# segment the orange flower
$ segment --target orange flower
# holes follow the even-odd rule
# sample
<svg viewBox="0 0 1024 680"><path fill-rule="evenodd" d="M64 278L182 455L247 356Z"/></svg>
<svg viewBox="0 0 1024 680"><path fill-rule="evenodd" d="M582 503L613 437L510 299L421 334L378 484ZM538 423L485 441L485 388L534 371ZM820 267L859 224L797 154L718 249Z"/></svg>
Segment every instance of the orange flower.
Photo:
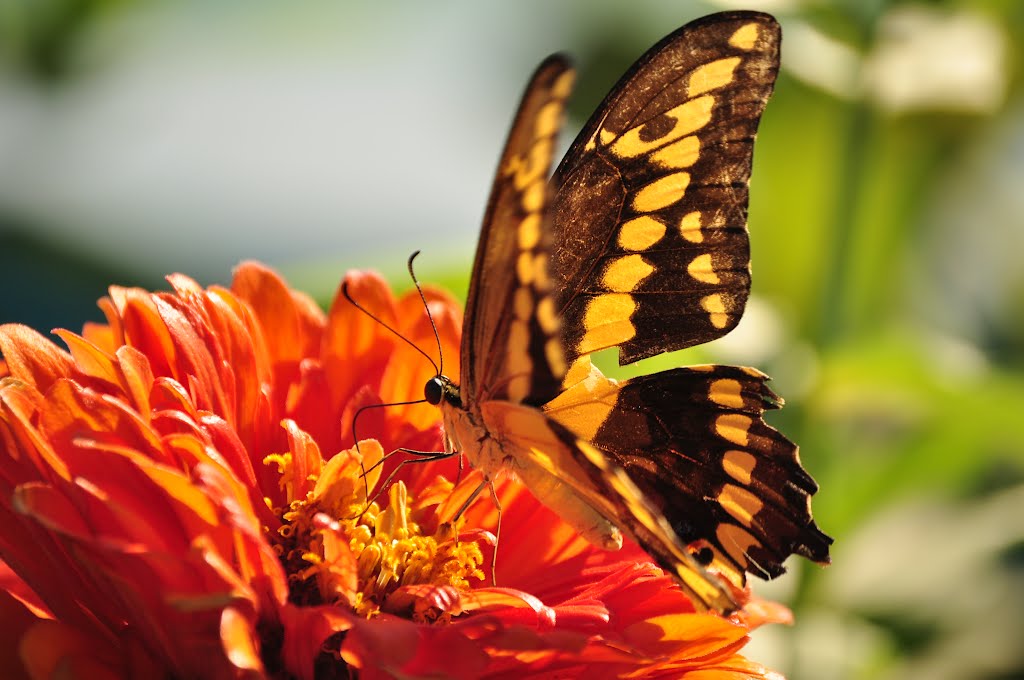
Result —
<svg viewBox="0 0 1024 680"><path fill-rule="evenodd" d="M732 620L697 613L671 580L633 544L614 554L594 549L514 482L499 484L503 532L491 575L496 509L487 497L474 504L455 525L455 511L479 481L479 472L461 474L455 459L399 465L383 453L401 447L431 452L440 446L439 413L426 403L375 409L376 404L419 400L433 369L417 351L338 296L327 315L260 264L244 264L229 289L200 287L186 276L170 276L171 294L113 287L100 304L109 323L87 326L82 335L57 330L68 352L24 326L0 325L0 631L0 665L16 678L224 677L346 678L352 666L364 677L518 677L530 671L560 677L686 676L733 678L773 675L739 655L750 628L766 620L785 620L786 610L765 603ZM355 272L346 277L352 295L419 348L437 353L433 333L415 293L396 300L378 276ZM449 295L426 291L440 338L446 367L457 367L461 316Z"/></svg>

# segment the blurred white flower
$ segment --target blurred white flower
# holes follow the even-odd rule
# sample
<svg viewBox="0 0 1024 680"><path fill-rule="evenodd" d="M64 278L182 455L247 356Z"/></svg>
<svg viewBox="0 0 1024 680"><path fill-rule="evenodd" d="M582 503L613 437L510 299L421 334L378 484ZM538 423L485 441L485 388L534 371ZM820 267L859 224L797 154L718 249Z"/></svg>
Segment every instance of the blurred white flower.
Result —
<svg viewBox="0 0 1024 680"><path fill-rule="evenodd" d="M991 113L1005 100L1008 76L1007 35L991 18L968 10L951 11L920 5L893 8L879 20L875 41L867 54L861 55L852 47L822 32L809 24L795 20L787 23L783 65L793 75L806 83L843 99L869 98L885 111L896 114L917 111L938 111L975 114Z"/></svg>
<svg viewBox="0 0 1024 680"><path fill-rule="evenodd" d="M989 17L967 10L950 11L919 5L894 8L879 23L876 43L864 63L863 77L866 91L885 110L902 113L917 110L937 110L966 113L990 113L1004 101L1007 82L1007 39L1002 29Z"/></svg>
<svg viewBox="0 0 1024 680"><path fill-rule="evenodd" d="M854 49L803 21L793 20L786 23L784 30L784 46L782 52L782 66L799 80L841 99L856 98L860 93L859 76L863 61Z"/></svg>

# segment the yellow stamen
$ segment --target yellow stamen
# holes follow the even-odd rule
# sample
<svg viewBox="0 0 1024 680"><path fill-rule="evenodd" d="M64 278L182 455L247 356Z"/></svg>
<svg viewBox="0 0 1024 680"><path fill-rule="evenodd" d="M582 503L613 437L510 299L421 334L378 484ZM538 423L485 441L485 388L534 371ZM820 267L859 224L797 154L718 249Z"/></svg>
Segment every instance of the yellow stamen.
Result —
<svg viewBox="0 0 1024 680"><path fill-rule="evenodd" d="M404 586L443 585L468 590L471 579L482 580L482 551L475 541L459 541L451 527L442 524L434 534L425 534L417 520L431 518L434 505L418 506L402 481L389 487L387 507L366 501L358 453L354 450L343 452L326 462L310 486L305 498L291 499L286 508L273 508L282 521L280 527L270 535L289 575L292 600L304 605L329 603L347 606L368 619L385 609L418 618L426 616L407 606L409 595L395 592ZM276 466L281 477L280 486L290 498L294 479L291 454L268 455L263 462Z"/></svg>

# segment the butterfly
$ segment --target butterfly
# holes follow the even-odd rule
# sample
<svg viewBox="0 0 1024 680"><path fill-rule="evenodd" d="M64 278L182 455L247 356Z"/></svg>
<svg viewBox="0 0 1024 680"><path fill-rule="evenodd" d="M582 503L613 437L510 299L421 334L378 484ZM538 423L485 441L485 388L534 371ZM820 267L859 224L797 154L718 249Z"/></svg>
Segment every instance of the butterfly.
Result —
<svg viewBox="0 0 1024 680"><path fill-rule="evenodd" d="M742 314L750 286L746 217L754 135L778 71L781 31L773 17L757 12L724 12L696 20L664 38L633 65L596 110L550 178L550 167L575 74L563 56L551 56L538 67L524 93L503 152L485 215L471 277L461 349L460 385L440 373L425 385L425 399L441 409L446 450L462 454L490 480L509 472L595 546L616 550L628 532L681 586L699 608L729 613L736 605L730 586L743 586L747 572L771 579L784 571L783 561L793 553L827 564L830 541L811 518L810 499L818 487L800 463L797 447L762 419L762 413L783 403L766 386L767 376L752 368L713 365L676 368L620 382L605 377L589 360L594 351L615 347L621 364L713 340L733 329Z"/></svg>

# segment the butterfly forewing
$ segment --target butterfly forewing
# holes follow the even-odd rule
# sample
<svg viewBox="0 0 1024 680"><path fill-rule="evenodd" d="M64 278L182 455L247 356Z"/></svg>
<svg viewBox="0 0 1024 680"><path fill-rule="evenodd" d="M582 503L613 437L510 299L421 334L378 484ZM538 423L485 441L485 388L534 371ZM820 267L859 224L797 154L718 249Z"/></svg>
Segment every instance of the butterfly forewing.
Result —
<svg viewBox="0 0 1024 680"><path fill-rule="evenodd" d="M712 340L733 329L743 311L750 285L746 211L754 134L777 73L780 30L771 16L755 13L721 14L687 25L658 44L626 74L580 134L554 175L556 193L552 208L555 239L552 272L563 317L563 336L569 358L618 345L622 363Z"/></svg>
<svg viewBox="0 0 1024 680"><path fill-rule="evenodd" d="M571 91L574 74L565 59L556 55L544 61L534 74L520 104L501 159L484 220L467 299L461 373L463 393L475 400L498 399L538 404L557 390L566 369L563 348L558 332L560 325L551 293L552 282L548 274L551 239L549 174L568 95Z"/></svg>

